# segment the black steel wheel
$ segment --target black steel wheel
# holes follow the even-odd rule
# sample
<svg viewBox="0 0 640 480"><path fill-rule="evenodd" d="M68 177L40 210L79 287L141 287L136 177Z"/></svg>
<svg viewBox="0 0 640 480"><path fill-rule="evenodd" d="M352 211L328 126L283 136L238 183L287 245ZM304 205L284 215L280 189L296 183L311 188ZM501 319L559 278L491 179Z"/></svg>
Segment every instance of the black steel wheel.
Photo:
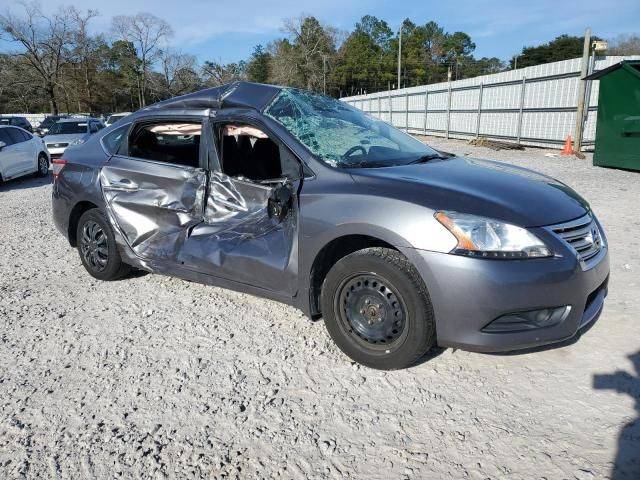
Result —
<svg viewBox="0 0 640 480"><path fill-rule="evenodd" d="M388 281L374 272L356 274L344 280L338 290L338 295L334 298L337 303L334 307L344 331L356 336L358 341L362 342L371 348L386 349L395 342L401 341L406 331L406 307L403 298Z"/></svg>
<svg viewBox="0 0 640 480"><path fill-rule="evenodd" d="M48 158L45 153L40 153L38 157L38 169L36 173L38 177L45 177L48 175L49 171L49 163Z"/></svg>
<svg viewBox="0 0 640 480"><path fill-rule="evenodd" d="M342 351L357 362L373 368L389 370L410 367L435 344L435 324L433 312L426 286L416 269L400 252L391 249L375 247L358 251L344 257L332 267L324 281L321 296L321 307L326 327L333 340Z"/></svg>
<svg viewBox="0 0 640 480"><path fill-rule="evenodd" d="M120 278L128 272L131 267L123 263L117 248L113 231L104 215L97 208L86 211L80 218L77 227L76 236L77 246L81 260L85 268L92 276L101 280L114 280Z"/></svg>

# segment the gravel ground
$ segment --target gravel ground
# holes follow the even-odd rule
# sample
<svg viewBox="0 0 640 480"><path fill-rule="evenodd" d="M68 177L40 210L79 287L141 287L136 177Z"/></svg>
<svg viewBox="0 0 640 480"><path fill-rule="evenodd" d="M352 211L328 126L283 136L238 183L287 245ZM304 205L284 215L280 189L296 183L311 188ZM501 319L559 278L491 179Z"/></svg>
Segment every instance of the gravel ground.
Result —
<svg viewBox="0 0 640 480"><path fill-rule="evenodd" d="M573 186L590 201L606 229L610 241L612 271L609 297L600 320L574 344L516 355L486 355L440 349L415 368L393 372L374 371L353 364L333 346L321 322L312 323L292 308L246 295L157 275L139 274L111 284L94 280L84 271L76 254L51 224L49 179L24 178L0 187L0 478L218 478L522 478L571 479L610 478L615 464L620 478L639 478L630 472L640 467L640 324L640 264L639 215L640 173L593 168L588 160L544 157L548 150L500 151L468 146L465 142L428 139L434 146L461 154L504 160L550 174Z"/></svg>

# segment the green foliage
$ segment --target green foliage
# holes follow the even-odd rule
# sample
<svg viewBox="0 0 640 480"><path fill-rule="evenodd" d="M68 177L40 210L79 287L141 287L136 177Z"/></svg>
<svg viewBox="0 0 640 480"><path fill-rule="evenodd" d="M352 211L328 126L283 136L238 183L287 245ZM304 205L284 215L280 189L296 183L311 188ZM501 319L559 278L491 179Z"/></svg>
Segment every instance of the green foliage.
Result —
<svg viewBox="0 0 640 480"><path fill-rule="evenodd" d="M547 43L537 46L524 47L521 54L517 57L517 66L520 68L558 61L581 57L583 53L584 41L584 37L571 36L564 34ZM515 57L510 60L510 68L515 67ZM597 37L592 37L592 40L601 40Z"/></svg>
<svg viewBox="0 0 640 480"><path fill-rule="evenodd" d="M256 45L247 65L247 79L252 82L263 83L269 82L270 70L271 54L265 51L262 45Z"/></svg>

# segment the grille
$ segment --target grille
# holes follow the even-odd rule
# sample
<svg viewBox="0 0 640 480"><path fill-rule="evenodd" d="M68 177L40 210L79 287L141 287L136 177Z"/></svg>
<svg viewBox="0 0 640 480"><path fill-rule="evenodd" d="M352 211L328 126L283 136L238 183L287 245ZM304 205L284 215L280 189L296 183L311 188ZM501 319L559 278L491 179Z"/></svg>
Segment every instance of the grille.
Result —
<svg viewBox="0 0 640 480"><path fill-rule="evenodd" d="M48 142L47 147L56 148L67 147L68 145L68 143L49 143Z"/></svg>
<svg viewBox="0 0 640 480"><path fill-rule="evenodd" d="M579 219L559 225L552 226L551 230L568 244L577 254L579 260L587 268L592 266L598 259L598 255L603 247L603 240L598 227L591 215L587 214Z"/></svg>

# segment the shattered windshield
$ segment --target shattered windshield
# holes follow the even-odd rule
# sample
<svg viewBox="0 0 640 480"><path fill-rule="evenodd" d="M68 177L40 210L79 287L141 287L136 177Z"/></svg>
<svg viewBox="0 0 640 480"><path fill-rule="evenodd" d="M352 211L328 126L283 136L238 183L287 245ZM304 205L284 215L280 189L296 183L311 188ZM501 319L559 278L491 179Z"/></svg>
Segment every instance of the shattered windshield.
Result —
<svg viewBox="0 0 640 480"><path fill-rule="evenodd" d="M423 159L440 158L438 152L382 121L369 116L363 112L341 101L302 90L286 88L282 90L265 110L265 114L281 124L313 153L322 160L335 167L351 168L356 167L380 167L416 163Z"/></svg>

